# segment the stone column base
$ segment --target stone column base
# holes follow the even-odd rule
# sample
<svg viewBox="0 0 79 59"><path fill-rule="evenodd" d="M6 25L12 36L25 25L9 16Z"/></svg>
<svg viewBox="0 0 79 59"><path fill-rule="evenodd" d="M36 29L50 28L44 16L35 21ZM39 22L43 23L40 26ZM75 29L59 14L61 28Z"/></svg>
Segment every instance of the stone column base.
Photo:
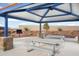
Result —
<svg viewBox="0 0 79 59"><path fill-rule="evenodd" d="M13 38L11 37L0 37L0 50L1 50L5 51L13 48Z"/></svg>

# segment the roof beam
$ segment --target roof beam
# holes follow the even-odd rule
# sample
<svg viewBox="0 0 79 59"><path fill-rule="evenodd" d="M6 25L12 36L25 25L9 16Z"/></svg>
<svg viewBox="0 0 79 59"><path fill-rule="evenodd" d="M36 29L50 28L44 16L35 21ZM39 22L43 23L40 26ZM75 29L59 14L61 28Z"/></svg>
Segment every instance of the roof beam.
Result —
<svg viewBox="0 0 79 59"><path fill-rule="evenodd" d="M11 6L2 10L0 10L0 14L13 10L17 9L18 8L30 5L34 4L32 3L26 3L28 4L24 3L21 3L17 4L11 7Z"/></svg>
<svg viewBox="0 0 79 59"><path fill-rule="evenodd" d="M40 23L45 23L46 22L50 23L59 22L68 22L79 21L79 19L71 19L73 20L69 19L71 20L64 20L52 21L43 21Z"/></svg>
<svg viewBox="0 0 79 59"><path fill-rule="evenodd" d="M52 4L48 4L45 6L44 7L47 7L48 5L48 7L53 5L53 7L55 7L62 4L59 3L59 4L54 3L56 4L50 3ZM44 16L39 15L34 13L30 11L25 10L28 12L35 15L43 18ZM40 6L42 7L44 6ZM38 6L38 8L39 8L39 7Z"/></svg>
<svg viewBox="0 0 79 59"><path fill-rule="evenodd" d="M77 16L75 17L79 18L79 15L77 15L71 12L67 11L57 8L52 8L54 9L61 12L67 13L73 16Z"/></svg>
<svg viewBox="0 0 79 59"><path fill-rule="evenodd" d="M41 16L40 23L42 21L45 16L46 16L50 9L47 9L47 10L43 16L42 18Z"/></svg>
<svg viewBox="0 0 79 59"><path fill-rule="evenodd" d="M35 15L39 17L44 17L40 15L30 11L28 13Z"/></svg>
<svg viewBox="0 0 79 59"><path fill-rule="evenodd" d="M46 3L48 4L44 4L32 7L32 8L27 9L23 9L10 11L8 13L21 12L26 11L34 15L41 17L44 17L40 15L32 12L30 12L34 9L38 9L42 7L42 8L46 7L50 8L48 7L51 6L55 7L62 4L63 3L50 3L52 4ZM30 9L31 9L31 10L30 11Z"/></svg>
<svg viewBox="0 0 79 59"><path fill-rule="evenodd" d="M0 10L6 9L6 8L14 6L19 3L12 3L9 5L10 4L3 6L2 5L2 9L1 7ZM5 3L1 3L0 5L3 4L4 5ZM8 3L6 3L6 4L7 4Z"/></svg>
<svg viewBox="0 0 79 59"><path fill-rule="evenodd" d="M54 5L56 3L47 3L45 4L44 4L32 7L33 8L26 9L26 11L32 11L36 9L40 9L41 7L53 4Z"/></svg>
<svg viewBox="0 0 79 59"><path fill-rule="evenodd" d="M64 4L62 3L57 4L59 3L56 4L56 3L52 5L50 3L48 4L44 4L32 7L33 8L26 9L14 10L7 12L9 13L20 12L27 11L27 12L36 10L45 9L49 9L47 8L51 7L46 5L57 6Z"/></svg>
<svg viewBox="0 0 79 59"><path fill-rule="evenodd" d="M50 10L51 10L49 7L43 16L40 20L40 22L44 19L42 18L46 18L45 17L49 11ZM53 7L55 7L59 5L60 4L57 4L53 5Z"/></svg>
<svg viewBox="0 0 79 59"><path fill-rule="evenodd" d="M18 12L29 11L30 10L31 11L40 7L47 5L49 5L49 3L45 3L45 4L38 5L33 7L24 9L16 10L12 10L6 13L8 13Z"/></svg>
<svg viewBox="0 0 79 59"><path fill-rule="evenodd" d="M49 16L45 16L45 18L52 17L64 16L68 15L70 14L58 14L60 15L55 15Z"/></svg>
<svg viewBox="0 0 79 59"><path fill-rule="evenodd" d="M49 4L44 6L38 7L35 9L31 9L33 10L45 8L48 8L52 6L58 6L64 3L49 3Z"/></svg>
<svg viewBox="0 0 79 59"><path fill-rule="evenodd" d="M31 11L36 10L47 9L50 7L54 7L53 8L57 6L59 6L65 3L55 3L55 4L48 6L43 6L33 9L29 10L27 9L25 10Z"/></svg>
<svg viewBox="0 0 79 59"><path fill-rule="evenodd" d="M19 20L32 22L37 23L39 23L39 21L29 20L31 19L26 19L22 18L9 15L7 15L8 16L6 17L15 19ZM0 14L0 16L5 17L6 15L5 14Z"/></svg>
<svg viewBox="0 0 79 59"><path fill-rule="evenodd" d="M38 8L42 6L49 5L51 4L47 3L46 4L38 5L31 8L27 9L15 10L7 12L8 13L19 12L27 11L28 12L32 14L37 16L42 17L42 16L37 14L27 10ZM55 3L50 3L53 4Z"/></svg>
<svg viewBox="0 0 79 59"><path fill-rule="evenodd" d="M25 12L27 10L25 9L21 9L19 10L15 10L7 12L8 13L14 13L21 12ZM27 12L37 16L42 17L42 16L37 14L30 11L27 11Z"/></svg>

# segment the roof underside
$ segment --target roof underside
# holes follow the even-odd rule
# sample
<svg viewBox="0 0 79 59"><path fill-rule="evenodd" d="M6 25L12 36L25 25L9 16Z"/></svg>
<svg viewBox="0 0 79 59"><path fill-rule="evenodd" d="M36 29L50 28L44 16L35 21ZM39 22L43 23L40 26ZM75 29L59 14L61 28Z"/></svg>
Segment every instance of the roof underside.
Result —
<svg viewBox="0 0 79 59"><path fill-rule="evenodd" d="M19 4L15 3L10 4L8 3L0 3L0 16L1 16L5 17L7 14L8 18L12 18L22 20L33 22L39 23L42 22L40 23L51 22L57 22L72 21L79 21L79 4L77 3L72 3L74 4L68 3L36 3L38 4L34 3L17 3Z"/></svg>

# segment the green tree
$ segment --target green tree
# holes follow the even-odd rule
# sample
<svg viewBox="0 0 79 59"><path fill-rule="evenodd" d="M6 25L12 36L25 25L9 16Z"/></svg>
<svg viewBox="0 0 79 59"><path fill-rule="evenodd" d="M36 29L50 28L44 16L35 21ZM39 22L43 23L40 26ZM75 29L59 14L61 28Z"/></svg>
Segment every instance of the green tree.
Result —
<svg viewBox="0 0 79 59"><path fill-rule="evenodd" d="M46 36L49 29L49 26L47 22L46 22L43 27L44 30L45 28L45 30Z"/></svg>

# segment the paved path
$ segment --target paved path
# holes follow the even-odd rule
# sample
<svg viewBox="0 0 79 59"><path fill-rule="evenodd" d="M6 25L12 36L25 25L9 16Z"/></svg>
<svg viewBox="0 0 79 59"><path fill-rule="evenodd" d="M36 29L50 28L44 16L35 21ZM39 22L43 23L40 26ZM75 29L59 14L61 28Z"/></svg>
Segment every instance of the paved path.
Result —
<svg viewBox="0 0 79 59"><path fill-rule="evenodd" d="M30 38L29 37L27 38L23 38L17 39L19 38L15 39L14 40L14 49L9 50L4 52L0 51L0 55L3 56L47 56L48 55L48 51L44 51L40 50L42 51L39 50L35 50L31 52L27 52L27 48L28 50L26 40ZM61 46L60 50L59 51L56 55L57 56L79 56L79 44L78 43L70 42L64 42ZM34 38L33 37L33 39L34 39Z"/></svg>

